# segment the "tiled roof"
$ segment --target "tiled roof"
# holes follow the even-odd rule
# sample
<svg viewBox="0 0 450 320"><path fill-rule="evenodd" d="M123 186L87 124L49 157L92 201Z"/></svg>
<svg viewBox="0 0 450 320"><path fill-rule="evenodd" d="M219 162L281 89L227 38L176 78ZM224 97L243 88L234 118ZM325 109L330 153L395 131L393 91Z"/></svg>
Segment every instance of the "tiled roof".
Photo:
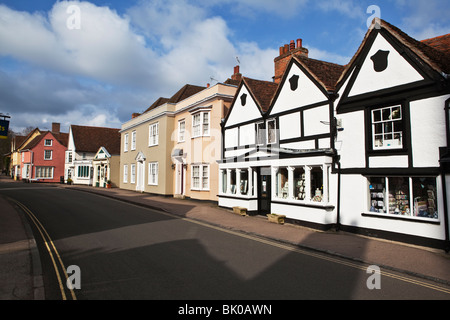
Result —
<svg viewBox="0 0 450 320"><path fill-rule="evenodd" d="M184 86L176 93L170 98L168 102L171 103L177 103L197 93L206 89L206 87L191 85L187 84Z"/></svg>
<svg viewBox="0 0 450 320"><path fill-rule="evenodd" d="M146 110L143 112L145 113L151 110L168 102L169 100L170 99L166 98L161 97L159 98Z"/></svg>
<svg viewBox="0 0 450 320"><path fill-rule="evenodd" d="M243 80L256 101L263 112L267 112L270 106L273 97L279 85L273 82L252 79L247 77L243 77Z"/></svg>
<svg viewBox="0 0 450 320"><path fill-rule="evenodd" d="M120 129L109 128L101 127L95 127L72 125L72 133L76 150L78 152L87 152L96 153L101 146L105 147L111 155L116 154L120 154L120 142L121 140Z"/></svg>
<svg viewBox="0 0 450 320"><path fill-rule="evenodd" d="M31 149L38 145L40 141L42 141L47 134L47 133L51 133L56 140L65 147L67 147L69 134L67 133L54 133L50 131L46 131L48 132L43 132L39 135L37 136L31 141L27 144L27 149Z"/></svg>
<svg viewBox="0 0 450 320"><path fill-rule="evenodd" d="M328 91L334 91L335 87L338 80L342 74L345 68L345 66L340 65L323 61L313 59L303 56L295 55L294 58L310 71L311 75L315 77L324 87Z"/></svg>
<svg viewBox="0 0 450 320"><path fill-rule="evenodd" d="M450 56L450 34L445 34L447 35L444 35L433 38L422 40L421 42L440 51L444 53L448 56Z"/></svg>

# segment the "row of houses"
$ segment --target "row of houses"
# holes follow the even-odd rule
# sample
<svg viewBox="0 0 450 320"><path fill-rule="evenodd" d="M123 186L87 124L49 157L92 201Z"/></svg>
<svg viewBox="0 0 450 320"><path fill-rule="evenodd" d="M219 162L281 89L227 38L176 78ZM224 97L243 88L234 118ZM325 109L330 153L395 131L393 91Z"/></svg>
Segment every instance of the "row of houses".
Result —
<svg viewBox="0 0 450 320"><path fill-rule="evenodd" d="M60 123L53 123L50 131L41 131L38 127L25 136L18 135L12 138L10 171L12 179L30 182L72 183L104 187L108 184L118 186L118 174L120 151L120 136L119 129L71 125L68 133L60 133Z"/></svg>
<svg viewBox="0 0 450 320"><path fill-rule="evenodd" d="M448 197L449 161L450 35L419 41L384 21L373 21L353 59L345 66L309 58L301 39L280 47L279 56L274 58L274 81L263 81L242 76L238 65L230 79L204 87L187 84L169 98L160 97L142 114L136 113L118 129L71 126L64 155L64 171L54 172L52 177L102 187L109 180L123 189L169 196L213 201L225 208L241 207L251 214L280 213L293 222L321 229L336 227L340 229L439 247L449 245ZM20 170L14 171L25 177L28 172L39 178L47 172L39 162L34 165L34 171L22 160ZM41 155L30 158L48 157L47 133L41 133ZM34 131L27 139L36 140Z"/></svg>

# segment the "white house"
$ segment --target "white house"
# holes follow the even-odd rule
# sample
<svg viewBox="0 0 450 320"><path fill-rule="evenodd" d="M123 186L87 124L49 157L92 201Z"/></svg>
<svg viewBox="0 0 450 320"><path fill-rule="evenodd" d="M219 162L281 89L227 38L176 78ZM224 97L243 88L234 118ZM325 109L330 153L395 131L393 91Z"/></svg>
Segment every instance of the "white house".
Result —
<svg viewBox="0 0 450 320"><path fill-rule="evenodd" d="M275 213L284 215L293 222L324 229L334 226L339 229L436 247L450 249L448 205L450 173L449 124L450 85L448 75L450 71L450 34L418 42L385 21L375 22L368 31L360 47L346 67L308 58L307 50L302 48L300 40L280 48L280 56L275 59L274 85L245 78L241 82L229 113L223 122L223 151L220 166L220 182L219 205L225 207L244 207L251 213Z"/></svg>
<svg viewBox="0 0 450 320"><path fill-rule="evenodd" d="M116 150L120 144L120 136L119 129L85 126L71 125L69 131L69 140L65 160L65 181L70 178L74 184L93 185L94 171L93 164L92 162L100 147L103 147L107 150Z"/></svg>
<svg viewBox="0 0 450 320"><path fill-rule="evenodd" d="M336 83L344 68L341 66L308 58L307 53L298 40L299 45L286 49L280 47L280 56L275 59L275 82L265 82L244 78L239 88L228 115L223 124L223 135L224 139L223 156L220 166L220 182L219 205L225 207L239 206L246 208L248 212L261 214L274 213L285 215L288 219L317 227L324 228L334 225L336 220L337 175L332 171L334 158L334 139L332 122L335 96L333 90Z"/></svg>
<svg viewBox="0 0 450 320"><path fill-rule="evenodd" d="M338 131L335 145L340 158L340 192L339 224L345 229L373 235L386 236L410 242L441 246L443 242L448 246L449 235L447 204L448 169L444 169L442 153L448 149L448 108L450 93L448 74L450 70L449 52L450 44L450 35L419 42L383 20L369 29L359 49L344 71L338 85L339 98L335 105L336 117L344 130Z"/></svg>

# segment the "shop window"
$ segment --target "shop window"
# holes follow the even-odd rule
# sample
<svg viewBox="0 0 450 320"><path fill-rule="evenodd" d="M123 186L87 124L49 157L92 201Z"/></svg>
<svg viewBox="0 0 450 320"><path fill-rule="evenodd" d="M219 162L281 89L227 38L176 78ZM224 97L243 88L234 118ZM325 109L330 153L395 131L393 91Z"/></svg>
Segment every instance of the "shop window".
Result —
<svg viewBox="0 0 450 320"><path fill-rule="evenodd" d="M437 197L436 178L426 177L412 177L413 199L413 214L414 216L434 218L438 218L437 205Z"/></svg>
<svg viewBox="0 0 450 320"><path fill-rule="evenodd" d="M241 170L240 173L240 191L242 195L247 195L248 191L248 185L249 181L248 170Z"/></svg>
<svg viewBox="0 0 450 320"><path fill-rule="evenodd" d="M403 127L401 106L392 106L394 107L389 107L372 110L372 127L373 149L389 149L402 148L403 144L402 140L403 136Z"/></svg>
<svg viewBox="0 0 450 320"><path fill-rule="evenodd" d="M323 196L323 172L322 167L312 167L310 173L310 182L311 200L315 202L322 202Z"/></svg>
<svg viewBox="0 0 450 320"><path fill-rule="evenodd" d="M275 181L276 187L276 197L284 199L288 198L289 194L289 180L288 169L286 168L279 168L276 177L276 183Z"/></svg>
<svg viewBox="0 0 450 320"><path fill-rule="evenodd" d="M425 217L438 219L436 178L432 177L368 177L370 198L369 209L372 212L386 213L396 215Z"/></svg>
<svg viewBox="0 0 450 320"><path fill-rule="evenodd" d="M294 171L294 198L298 200L304 200L306 191L305 172L304 168L295 168Z"/></svg>
<svg viewBox="0 0 450 320"><path fill-rule="evenodd" d="M232 194L236 194L236 180L237 182L236 175L236 171L237 170L234 169L230 170L230 189Z"/></svg>
<svg viewBox="0 0 450 320"><path fill-rule="evenodd" d="M227 193L227 170L221 170L222 180L222 191L223 193Z"/></svg>

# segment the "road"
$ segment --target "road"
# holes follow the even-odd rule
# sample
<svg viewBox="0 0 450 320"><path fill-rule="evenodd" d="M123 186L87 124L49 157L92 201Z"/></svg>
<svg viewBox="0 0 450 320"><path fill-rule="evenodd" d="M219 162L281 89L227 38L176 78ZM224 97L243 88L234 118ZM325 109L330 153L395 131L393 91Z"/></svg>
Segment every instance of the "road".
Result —
<svg viewBox="0 0 450 320"><path fill-rule="evenodd" d="M0 185L0 193L16 201L28 216L38 243L43 267L47 299L108 300L118 299L181 300L254 300L345 299L450 299L450 288L409 276L391 272L380 275L367 272L368 266L327 255L311 252L284 244L229 230L89 193L52 186L22 184ZM381 284L380 288L368 289L368 282ZM78 288L67 289L67 277ZM69 266L76 266L66 273Z"/></svg>

